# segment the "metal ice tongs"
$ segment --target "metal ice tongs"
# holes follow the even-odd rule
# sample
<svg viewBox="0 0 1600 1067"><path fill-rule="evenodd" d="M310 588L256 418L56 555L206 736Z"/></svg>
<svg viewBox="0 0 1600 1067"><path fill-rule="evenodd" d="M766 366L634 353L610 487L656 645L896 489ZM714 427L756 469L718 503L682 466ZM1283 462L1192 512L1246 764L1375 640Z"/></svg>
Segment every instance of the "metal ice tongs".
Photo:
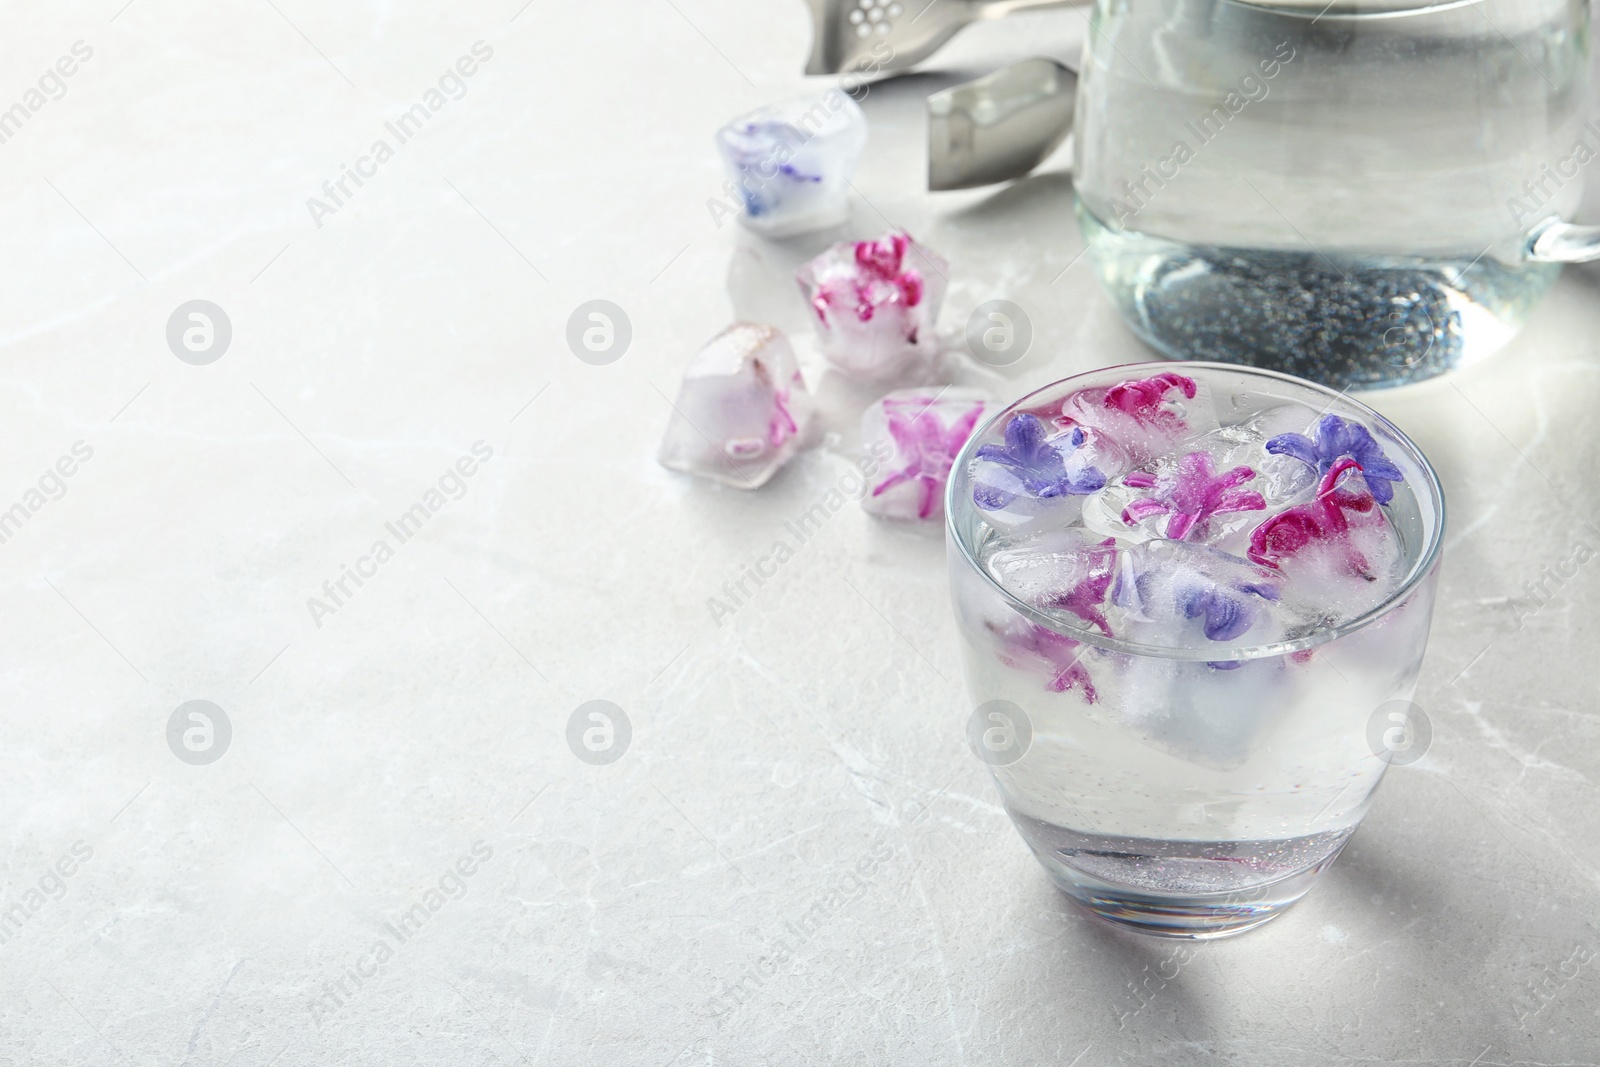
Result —
<svg viewBox="0 0 1600 1067"><path fill-rule="evenodd" d="M1033 58L1016 63L983 77L928 96L928 188L933 191L962 189L1002 182L1025 175L1045 160L1066 138L1072 127L1077 76L1060 62L1045 58Z"/></svg>
<svg viewBox="0 0 1600 1067"><path fill-rule="evenodd" d="M1025 11L1074 6L1085 0L807 0L814 23L813 47L804 73L811 75L832 74L850 71L889 71L907 68L930 56L960 30L972 23Z"/></svg>

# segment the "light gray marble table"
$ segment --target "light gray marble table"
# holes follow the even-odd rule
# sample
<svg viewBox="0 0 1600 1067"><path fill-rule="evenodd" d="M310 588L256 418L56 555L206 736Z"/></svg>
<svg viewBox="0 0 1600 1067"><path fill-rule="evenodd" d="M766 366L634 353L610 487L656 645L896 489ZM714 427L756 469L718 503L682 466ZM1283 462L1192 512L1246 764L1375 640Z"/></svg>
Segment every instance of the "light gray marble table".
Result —
<svg viewBox="0 0 1600 1067"><path fill-rule="evenodd" d="M722 490L665 472L652 459L679 373L695 347L738 313L793 329L809 374L820 369L788 273L819 244L764 245L707 210L722 181L709 133L736 112L799 92L809 29L798 1L656 0L311 3L307 0L67 0L9 4L0 41L0 105L29 111L0 147L0 509L26 508L1 545L0 1063L77 1065L616 1064L1600 1064L1600 757L1592 567L1555 584L1537 612L1526 588L1595 535L1600 396L1600 273L1571 270L1522 338L1489 364L1374 399L1437 460L1453 506L1441 601L1419 697L1435 732L1425 760L1392 772L1368 821L1324 883L1284 919L1234 941L1195 946L1140 940L1081 919L1044 881L967 750L940 538L841 510L728 619L706 605L847 472L848 390L830 398L839 443L809 451L758 494ZM1075 54L1083 19L1060 11L976 28L925 73L873 87L853 233L903 225L954 263L945 327L997 295L1029 309L1036 340L997 388L1013 393L1091 366L1146 357L1093 286L1058 164L1011 188L931 197L922 190L922 97L1026 53ZM607 367L580 363L563 340L574 307L611 299L632 322L628 351ZM621 759L592 767L568 749L568 717L590 699L625 708L632 738ZM192 299L214 302L232 325L220 359L192 366L168 349L168 318ZM213 701L232 727L220 760L191 766L168 748L169 719L189 700ZM388 528L442 484L441 507L403 539ZM460 64L427 117L388 131Z"/></svg>

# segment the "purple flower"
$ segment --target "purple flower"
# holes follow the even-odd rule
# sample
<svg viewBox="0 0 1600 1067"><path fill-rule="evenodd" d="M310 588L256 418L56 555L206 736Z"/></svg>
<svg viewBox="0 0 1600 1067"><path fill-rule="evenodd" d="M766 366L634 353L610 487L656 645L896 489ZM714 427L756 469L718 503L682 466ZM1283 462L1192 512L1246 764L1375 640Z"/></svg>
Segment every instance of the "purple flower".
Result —
<svg viewBox="0 0 1600 1067"><path fill-rule="evenodd" d="M1085 444L1088 435L1079 427L1053 438L1047 437L1044 424L1034 415L1018 412L1006 426L1004 445L984 444L975 452L978 459L995 463L1014 475L1022 491L1032 498L1046 499L1069 495L1086 495L1104 487L1107 479L1101 471L1085 464L1072 471L1067 467L1067 454ZM1001 510L1017 498L1017 493L981 481L974 489L974 503L986 510Z"/></svg>
<svg viewBox="0 0 1600 1067"><path fill-rule="evenodd" d="M1112 602L1127 610L1156 619L1174 618L1201 619L1206 639L1219 642L1235 641L1255 624L1262 601L1278 602L1281 593L1271 573L1231 555L1206 546L1191 546L1171 541L1156 541L1140 546L1140 550L1123 553L1124 566L1120 567L1116 585L1111 592Z"/></svg>
<svg viewBox="0 0 1600 1067"><path fill-rule="evenodd" d="M1385 506L1393 499L1393 482L1405 480L1402 472L1387 456L1365 425L1327 413L1318 422L1309 436L1289 432L1272 438L1264 446L1269 453L1290 456L1312 467L1320 477L1326 475L1339 460L1349 458L1357 461L1374 499Z"/></svg>
<svg viewBox="0 0 1600 1067"><path fill-rule="evenodd" d="M1254 583L1230 586L1208 582L1188 587L1178 593L1178 604L1186 618L1204 618L1203 629L1208 641L1233 641L1247 632L1255 621L1256 605L1249 599L1252 595L1270 601L1278 601L1280 593L1270 585Z"/></svg>
<svg viewBox="0 0 1600 1067"><path fill-rule="evenodd" d="M1105 599L1116 573L1117 550L1115 538L1108 538L1083 554L1082 576L1066 591L1047 598L1045 602L1048 606L1067 611L1096 626L1107 636L1114 636L1103 610Z"/></svg>

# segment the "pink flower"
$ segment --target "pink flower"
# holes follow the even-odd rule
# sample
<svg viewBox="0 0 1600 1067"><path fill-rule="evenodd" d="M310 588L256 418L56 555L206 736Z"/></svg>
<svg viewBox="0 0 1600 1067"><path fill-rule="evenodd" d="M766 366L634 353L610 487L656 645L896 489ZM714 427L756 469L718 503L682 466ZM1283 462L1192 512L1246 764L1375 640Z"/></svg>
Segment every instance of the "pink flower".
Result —
<svg viewBox="0 0 1600 1067"><path fill-rule="evenodd" d="M1110 388L1104 397L1104 406L1117 410L1143 424L1152 425L1166 425L1176 421L1181 427L1182 421L1178 415L1162 406L1169 391L1177 388L1187 400L1197 396L1197 386L1193 379L1173 373L1167 372L1146 379L1124 382Z"/></svg>
<svg viewBox="0 0 1600 1067"><path fill-rule="evenodd" d="M1093 387L1080 390L1067 399L1056 421L1058 425L1069 426L1080 422L1100 424L1099 411L1117 413L1144 427L1180 432L1186 425L1181 413L1168 407L1168 394L1176 391L1188 400L1197 396L1197 385L1193 379L1169 371L1148 378L1128 380L1109 387ZM1073 408L1081 415L1081 419L1073 414Z"/></svg>
<svg viewBox="0 0 1600 1067"><path fill-rule="evenodd" d="M1084 575L1066 592L1050 598L1045 602L1045 606L1067 611L1096 626L1107 636L1113 635L1102 609L1109 588L1116 574L1117 551L1115 538L1108 538L1084 555L1086 567Z"/></svg>
<svg viewBox="0 0 1600 1067"><path fill-rule="evenodd" d="M882 306L896 304L909 308L917 306L922 300L924 289L923 279L919 273L905 268L906 255L913 242L904 232L892 232L879 240L855 242L854 259L859 270L853 278L832 278L821 286L812 300L813 308L823 324L827 325L829 307L841 306L851 308L860 321L868 323Z"/></svg>
<svg viewBox="0 0 1600 1067"><path fill-rule="evenodd" d="M1350 523L1347 511L1359 514L1371 512L1377 505L1371 491L1353 492L1336 487L1340 478L1346 471L1363 469L1356 460L1347 458L1336 461L1322 479L1315 500L1292 508L1264 521L1252 534L1248 556L1256 563L1278 569L1282 561L1313 543L1343 544L1344 550L1344 567L1350 573L1370 581L1375 579L1365 558L1350 542Z"/></svg>
<svg viewBox="0 0 1600 1067"><path fill-rule="evenodd" d="M1177 471L1161 493L1132 501L1123 511L1122 520L1130 525L1157 515L1171 515L1166 527L1166 538L1181 540L1214 515L1266 509L1265 499L1258 493L1239 489L1240 485L1255 478L1255 471L1241 465L1220 475L1215 474L1212 455L1203 451L1189 452L1179 460ZM1155 488L1165 480L1144 471L1135 471L1124 478L1124 484L1136 488Z"/></svg>
<svg viewBox="0 0 1600 1067"><path fill-rule="evenodd" d="M783 388L774 391L773 400L774 411L769 421L768 434L769 443L774 449L780 446L790 437L800 432L798 426L787 406L789 391Z"/></svg>
<svg viewBox="0 0 1600 1067"><path fill-rule="evenodd" d="M1001 631L991 622L987 627L998 633L1005 645L999 654L1001 662L1015 669L1042 669L1050 676L1045 688L1053 692L1064 692L1077 688L1082 692L1085 702L1091 704L1098 700L1097 693L1087 670L1081 661L1087 646L1044 627L1030 622L1020 631Z"/></svg>
<svg viewBox="0 0 1600 1067"><path fill-rule="evenodd" d="M890 396L881 401L888 431L896 446L896 458L904 464L872 489L872 497L878 497L898 485L913 481L920 483L921 493L918 517L926 520L940 510L941 497L956 455L971 435L987 406L981 401L975 402L946 427L937 416L937 397L901 399Z"/></svg>

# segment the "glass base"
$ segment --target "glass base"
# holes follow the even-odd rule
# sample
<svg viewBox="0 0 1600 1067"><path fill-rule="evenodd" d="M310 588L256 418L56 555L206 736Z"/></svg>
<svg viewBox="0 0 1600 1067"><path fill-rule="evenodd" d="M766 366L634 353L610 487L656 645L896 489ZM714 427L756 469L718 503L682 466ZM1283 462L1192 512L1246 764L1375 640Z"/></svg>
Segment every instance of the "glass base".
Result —
<svg viewBox="0 0 1600 1067"><path fill-rule="evenodd" d="M1237 935L1272 920L1304 896L1323 869L1333 862L1333 856L1312 868L1255 890L1197 894L1161 894L1110 885L1076 870L1045 855L1035 853L1053 881L1069 899L1096 918L1122 928L1157 937L1199 940L1215 939Z"/></svg>
<svg viewBox="0 0 1600 1067"><path fill-rule="evenodd" d="M1164 938L1211 939L1239 934L1269 921L1300 899L1338 855L1356 828L1320 833L1289 839L1214 841L1169 840L1084 834L1012 811L1011 818L1052 880L1069 898L1096 917L1123 928Z"/></svg>

